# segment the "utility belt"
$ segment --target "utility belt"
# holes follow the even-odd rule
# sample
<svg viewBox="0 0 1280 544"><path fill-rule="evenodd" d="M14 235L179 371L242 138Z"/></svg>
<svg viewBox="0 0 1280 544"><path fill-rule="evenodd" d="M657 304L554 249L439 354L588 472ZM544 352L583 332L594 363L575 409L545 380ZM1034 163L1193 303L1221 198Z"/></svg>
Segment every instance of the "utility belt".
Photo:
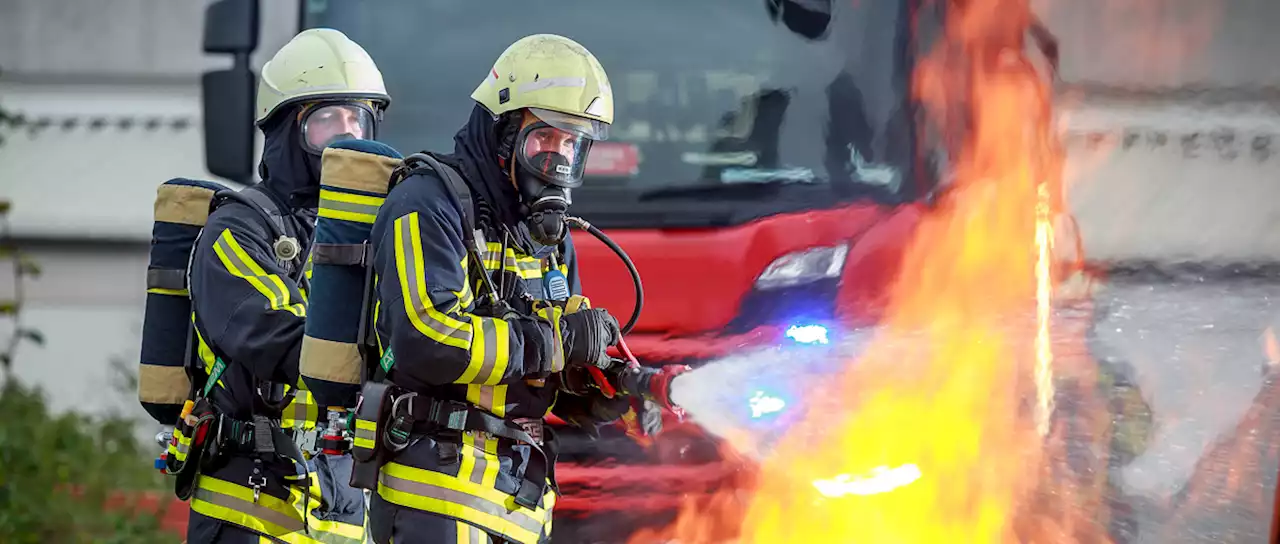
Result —
<svg viewBox="0 0 1280 544"><path fill-rule="evenodd" d="M388 383L368 382L364 387L360 404L356 409L355 436L352 451L355 464L350 484L354 487L376 491L380 467L411 444L415 438L428 435L437 439L441 465L448 465L459 460L462 432L481 432L496 437L506 438L530 446L531 455L518 490L500 490L512 496L517 505L536 510L550 482L551 489L558 491L554 475L556 452L554 435L547 433L540 420L529 418L499 418L466 402L437 399L403 389Z"/></svg>
<svg viewBox="0 0 1280 544"><path fill-rule="evenodd" d="M194 491L197 474L221 468L229 455L247 455L253 457L253 469L244 484L254 490L255 503L263 487L267 485L266 475L269 471L280 477L287 486L307 486L311 482L306 460L291 434L280 427L278 422L257 414L249 421L240 420L216 412L206 397L195 403L190 417L179 420L175 428L175 435L188 437L185 459L178 461L174 455L169 462L170 473L176 475L175 494L180 500L188 500Z"/></svg>

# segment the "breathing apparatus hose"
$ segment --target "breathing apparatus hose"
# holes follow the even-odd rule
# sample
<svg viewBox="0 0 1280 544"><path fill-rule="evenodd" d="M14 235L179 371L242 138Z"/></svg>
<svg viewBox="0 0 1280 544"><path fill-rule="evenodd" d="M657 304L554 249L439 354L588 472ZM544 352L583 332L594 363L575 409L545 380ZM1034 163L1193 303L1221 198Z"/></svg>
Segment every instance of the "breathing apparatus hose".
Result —
<svg viewBox="0 0 1280 544"><path fill-rule="evenodd" d="M598 239L613 251L622 260L628 271L634 284L636 300L632 314L626 323L621 328L621 333L626 336L635 326L641 313L644 299L643 294L643 289L639 273L631 259L625 251L599 229L582 218L571 216L565 216L566 223L576 226L588 232Z"/></svg>

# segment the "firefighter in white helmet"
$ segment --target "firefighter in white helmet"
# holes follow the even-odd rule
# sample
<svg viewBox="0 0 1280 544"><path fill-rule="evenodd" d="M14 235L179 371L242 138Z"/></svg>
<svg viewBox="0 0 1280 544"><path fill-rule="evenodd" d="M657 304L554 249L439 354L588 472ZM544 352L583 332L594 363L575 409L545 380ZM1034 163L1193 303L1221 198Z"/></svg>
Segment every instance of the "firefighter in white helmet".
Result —
<svg viewBox="0 0 1280 544"><path fill-rule="evenodd" d="M361 542L365 516L362 492L347 487L345 478L323 485L329 495L320 500L318 473L328 478L342 471L323 456L307 460L294 444L294 434L315 427L319 412L299 379L299 355L307 312L308 262L319 196L320 156L326 145L341 139L372 139L389 100L380 71L364 49L334 29L309 29L298 34L264 65L257 93L256 123L265 136L259 172L264 181L241 192L260 207L256 211L245 202L231 200L211 213L193 253L190 280L197 362L209 379L195 386L202 390L213 426L199 447L200 469L193 481L179 480L179 493L188 485L191 511L187 539L191 544L268 542ZM274 220L262 210L278 212Z"/></svg>
<svg viewBox="0 0 1280 544"><path fill-rule="evenodd" d="M542 418L550 411L572 424L591 428L617 419L630 405L623 396L557 394L561 377L599 362L620 337L618 322L605 310L590 308L581 296L573 243L564 224L571 190L581 185L591 143L605 139L613 117L613 97L606 73L596 58L581 45L563 36L540 34L519 39L502 53L471 96L477 102L468 123L456 135L453 155L430 154L438 165L412 169L389 192L372 229L378 305L377 330L383 369L392 387L382 403L390 413L369 443L386 448L370 506L369 528L375 542L513 542L527 544L549 541L555 497L555 437L542 427Z"/></svg>

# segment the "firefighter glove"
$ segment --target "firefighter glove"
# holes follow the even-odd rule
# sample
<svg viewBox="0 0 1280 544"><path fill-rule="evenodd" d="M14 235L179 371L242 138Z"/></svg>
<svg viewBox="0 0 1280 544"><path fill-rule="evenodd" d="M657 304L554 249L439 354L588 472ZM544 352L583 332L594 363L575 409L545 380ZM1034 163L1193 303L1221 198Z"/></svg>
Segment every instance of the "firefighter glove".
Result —
<svg viewBox="0 0 1280 544"><path fill-rule="evenodd" d="M621 341L621 332L617 320L604 309L591 308L564 315L561 322L562 338L566 363L570 366L604 366L607 361L607 349Z"/></svg>

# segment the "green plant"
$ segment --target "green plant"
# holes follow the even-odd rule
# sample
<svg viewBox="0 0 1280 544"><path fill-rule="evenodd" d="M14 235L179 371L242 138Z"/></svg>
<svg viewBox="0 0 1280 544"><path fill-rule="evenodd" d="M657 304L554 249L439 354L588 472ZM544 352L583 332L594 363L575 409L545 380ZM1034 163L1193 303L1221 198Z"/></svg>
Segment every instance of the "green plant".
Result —
<svg viewBox="0 0 1280 544"><path fill-rule="evenodd" d="M0 345L0 365L6 382L11 380L12 363L20 345L25 342L43 345L45 339L40 331L24 325L21 312L24 299L24 284L27 279L38 277L41 272L39 265L17 247L11 236L8 214L12 206L8 200L0 199L0 259L11 262L13 283L11 299L0 299L0 316L7 317L12 323L12 332L6 341Z"/></svg>
<svg viewBox="0 0 1280 544"><path fill-rule="evenodd" d="M0 413L5 413L5 424L0 426L0 542L19 544L43 542L76 543L173 542L173 535L161 532L156 513L138 511L138 491L156 490L166 497L164 479L145 464L146 453L132 436L134 422L122 417L91 417L76 413L50 414L43 394L11 378L0 387Z"/></svg>

